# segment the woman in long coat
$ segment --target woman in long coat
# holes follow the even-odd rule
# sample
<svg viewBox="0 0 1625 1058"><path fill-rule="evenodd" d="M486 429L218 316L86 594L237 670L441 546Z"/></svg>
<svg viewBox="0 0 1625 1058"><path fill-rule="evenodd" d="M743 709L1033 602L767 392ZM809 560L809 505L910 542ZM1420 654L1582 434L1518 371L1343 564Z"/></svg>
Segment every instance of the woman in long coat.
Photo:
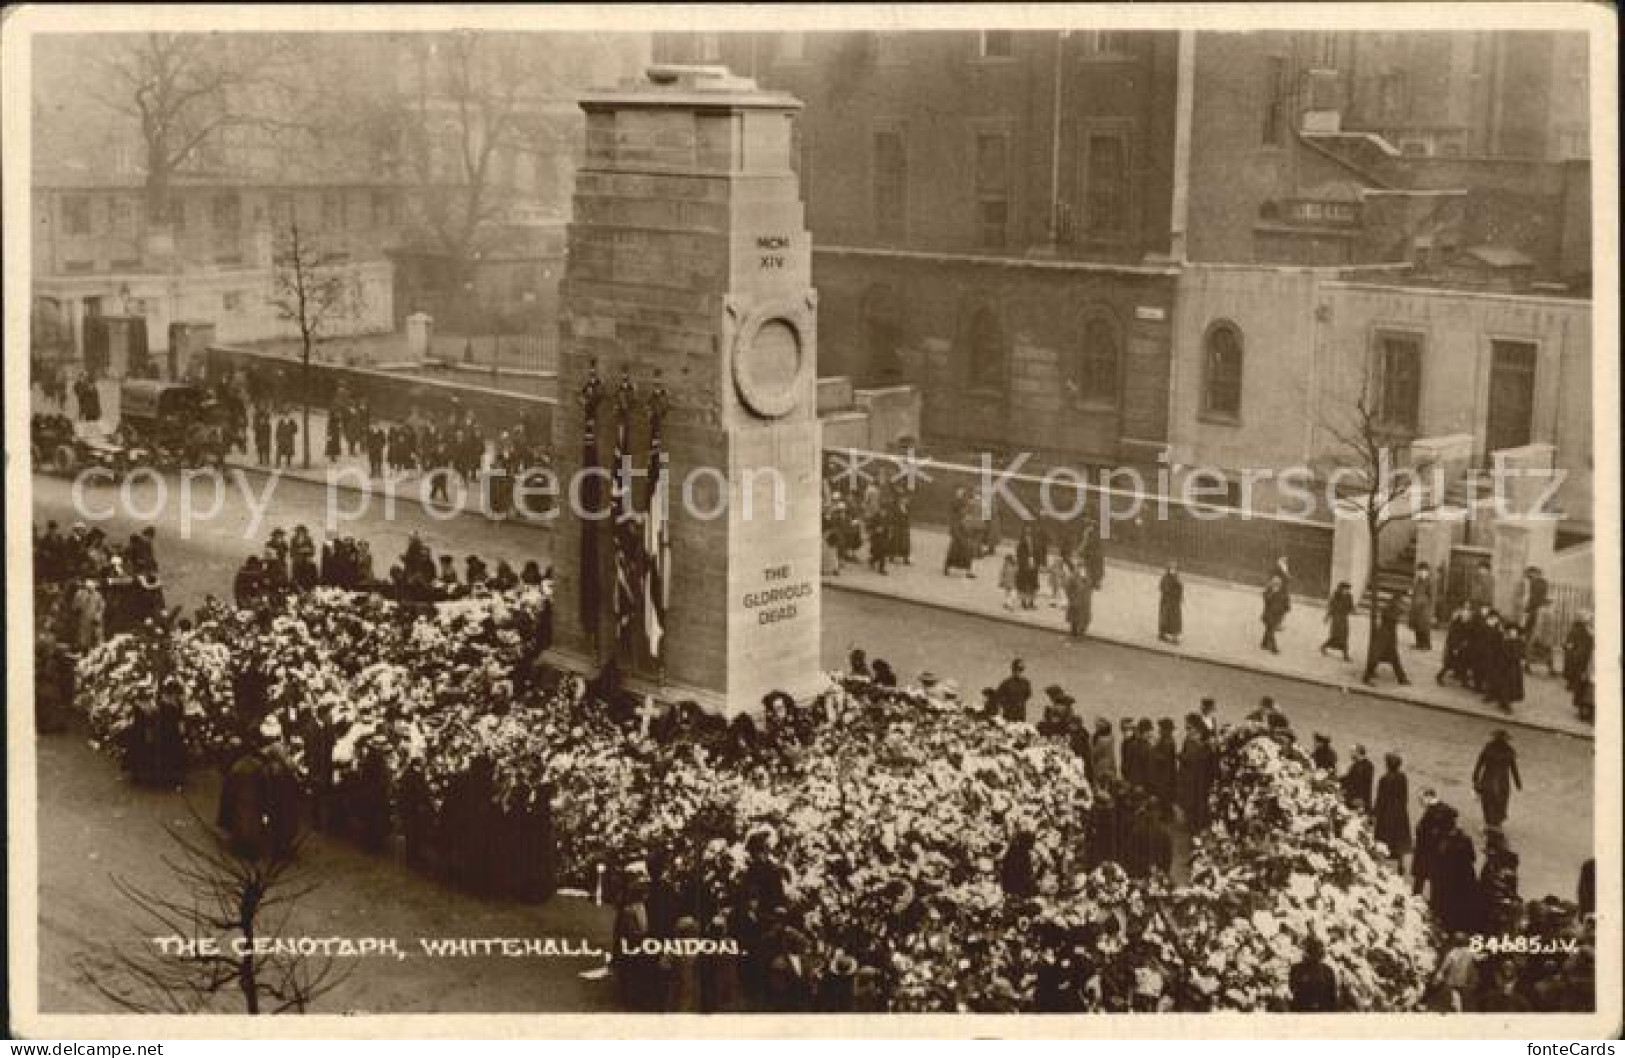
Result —
<svg viewBox="0 0 1625 1058"><path fill-rule="evenodd" d="M1412 833L1408 809L1408 779L1402 770L1402 760L1399 755L1390 753L1385 756L1385 773L1377 782L1374 815L1374 836L1386 846L1397 862L1412 849Z"/></svg>
<svg viewBox="0 0 1625 1058"><path fill-rule="evenodd" d="M1086 635L1092 619L1092 598L1093 584L1083 572L1075 568L1069 572L1066 584L1068 625L1070 634L1073 638L1082 638Z"/></svg>
<svg viewBox="0 0 1625 1058"><path fill-rule="evenodd" d="M1158 633L1159 639L1178 644L1182 632L1183 584L1179 577L1177 563L1169 563L1159 583L1159 610Z"/></svg>
<svg viewBox="0 0 1625 1058"><path fill-rule="evenodd" d="M1334 649L1341 653L1345 661L1350 661L1349 644L1350 618L1355 608L1350 582L1342 581L1337 586L1327 606L1325 621L1329 626L1328 638L1320 645L1320 652L1323 656L1328 649Z"/></svg>
<svg viewBox="0 0 1625 1058"><path fill-rule="evenodd" d="M1511 747L1506 730L1496 730L1476 761L1472 779L1473 787L1480 799L1486 825L1500 826L1507 817L1510 794L1514 786L1521 791L1522 786L1515 750Z"/></svg>
<svg viewBox="0 0 1625 1058"><path fill-rule="evenodd" d="M1038 590L1040 565L1034 529L1030 523L1022 526L1016 550L1015 588L1022 609L1035 609L1035 598Z"/></svg>

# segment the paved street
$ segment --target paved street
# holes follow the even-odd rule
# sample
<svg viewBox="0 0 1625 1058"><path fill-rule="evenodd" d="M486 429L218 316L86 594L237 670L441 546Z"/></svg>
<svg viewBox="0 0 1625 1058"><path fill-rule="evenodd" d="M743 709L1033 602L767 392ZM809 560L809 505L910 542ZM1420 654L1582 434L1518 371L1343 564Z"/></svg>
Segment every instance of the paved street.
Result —
<svg viewBox="0 0 1625 1058"><path fill-rule="evenodd" d="M1375 759L1391 749L1404 755L1414 794L1430 784L1463 810L1477 835L1479 817L1468 786L1472 761L1496 722L1097 641L1074 643L1053 632L872 595L827 590L823 598L825 662L839 667L853 644L889 661L907 679L928 668L958 681L967 697L1002 678L1010 656L1024 656L1036 689L1058 682L1077 695L1084 716L1180 716L1207 694L1218 700L1222 717L1237 718L1268 693L1281 703L1302 736L1325 731L1345 759L1352 743L1363 742ZM78 1008L92 1000L73 968L74 958L117 934L130 911L107 880L110 872L150 882L160 877L161 823L187 817L180 797L126 789L111 766L73 737L40 739L43 1001ZM313 931L399 936L404 944L417 935L576 935L604 928L602 912L564 899L539 909L483 901L452 892L389 861L338 844L316 841L308 855L321 866L324 885L307 903ZM604 986L578 982L576 966L539 960L416 958L397 964L370 964L332 1002L344 1008L404 1011L427 995L443 1010L518 1010L589 1007L606 1001ZM1513 798L1508 835L1521 856L1524 893L1572 893L1578 866L1593 848L1593 743L1563 734L1515 730L1526 790ZM253 536L245 533L251 519L240 494L183 540L175 506L158 518L158 553L172 605L194 606L207 592L226 593L238 561L276 524L321 526L324 498L315 485L284 478L276 483L274 512ZM415 505L401 504L387 524L377 509L345 530L370 540L380 571L398 556L410 531L421 531L432 549L517 561L546 558L550 536L535 529L469 517L437 522ZM69 524L76 518L67 481L35 475L35 517ZM104 526L110 534L127 535L138 523L116 518ZM213 791L202 787L191 794L201 806L213 806Z"/></svg>

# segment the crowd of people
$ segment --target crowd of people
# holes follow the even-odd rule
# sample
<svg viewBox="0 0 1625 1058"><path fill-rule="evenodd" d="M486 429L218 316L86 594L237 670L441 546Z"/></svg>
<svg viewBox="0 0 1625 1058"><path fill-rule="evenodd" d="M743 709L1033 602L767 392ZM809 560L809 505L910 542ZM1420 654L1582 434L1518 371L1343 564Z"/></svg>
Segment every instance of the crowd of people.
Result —
<svg viewBox="0 0 1625 1058"><path fill-rule="evenodd" d="M861 561L858 552L868 543L867 567L885 576L889 562L911 565L910 492L900 481L868 482L862 489L848 489L827 478L824 487L822 535L823 543L823 574L837 577L845 563Z"/></svg>
<svg viewBox="0 0 1625 1058"><path fill-rule="evenodd" d="M385 578L376 577L370 545L365 540L341 534L318 545L305 525L295 525L291 535L282 527L273 527L260 554L247 556L233 579L233 598L239 609L252 609L268 604L274 605L292 593L327 587L382 594L399 602L432 603L509 590L523 585L541 588L551 581L552 570L531 559L517 572L505 558L492 565L476 554L466 555L460 571L455 555L441 554L437 558L418 533L412 533L399 560L390 566Z"/></svg>
<svg viewBox="0 0 1625 1058"><path fill-rule="evenodd" d="M76 521L65 534L56 521L48 521L43 530L36 524L32 532L37 673L40 692L35 702L40 730L60 730L72 705L73 663L108 638L166 617L164 594L155 551L156 531L150 526L122 541L110 540L103 530Z"/></svg>

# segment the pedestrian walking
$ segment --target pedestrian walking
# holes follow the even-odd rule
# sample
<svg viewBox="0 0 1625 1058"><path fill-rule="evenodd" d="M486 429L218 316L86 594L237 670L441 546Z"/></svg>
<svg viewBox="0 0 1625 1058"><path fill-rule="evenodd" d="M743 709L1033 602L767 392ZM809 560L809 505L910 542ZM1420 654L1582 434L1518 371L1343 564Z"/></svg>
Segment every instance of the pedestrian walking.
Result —
<svg viewBox="0 0 1625 1058"><path fill-rule="evenodd" d="M1179 644L1182 633L1182 615L1184 588L1180 578L1177 563L1169 562L1159 584L1158 637L1161 641Z"/></svg>
<svg viewBox="0 0 1625 1058"><path fill-rule="evenodd" d="M1550 602L1550 585L1542 570L1538 567L1531 566L1526 569L1519 593L1521 608L1523 638L1527 639L1532 635L1536 619L1541 608Z"/></svg>
<svg viewBox="0 0 1625 1058"><path fill-rule="evenodd" d="M1563 677L1577 715L1586 722L1591 722L1593 715L1593 676L1594 636L1591 613L1582 611L1573 622L1564 643L1563 654Z"/></svg>
<svg viewBox="0 0 1625 1058"><path fill-rule="evenodd" d="M1069 572L1066 584L1067 604L1067 617L1069 633L1072 638L1080 639L1086 636L1092 617L1092 595L1094 587L1089 577L1074 566Z"/></svg>
<svg viewBox="0 0 1625 1058"><path fill-rule="evenodd" d="M1350 661L1349 646L1350 618L1354 611L1355 606L1350 583L1342 580L1336 587L1328 603L1324 620L1329 629L1327 637L1320 647L1320 653L1324 656L1328 649L1340 651L1345 661Z"/></svg>
<svg viewBox="0 0 1625 1058"><path fill-rule="evenodd" d="M1436 599L1431 569L1426 562L1418 564L1412 584L1409 614L1409 620L1416 650L1431 651L1431 635Z"/></svg>
<svg viewBox="0 0 1625 1058"><path fill-rule="evenodd" d="M1285 583L1279 574L1272 574L1263 594L1263 607L1261 617L1264 630L1260 648L1275 653L1280 653L1276 638L1277 633L1290 609L1290 599Z"/></svg>
<svg viewBox="0 0 1625 1058"><path fill-rule="evenodd" d="M1387 664L1391 667L1400 685L1409 685L1409 680L1400 657L1398 643L1398 627L1401 611L1401 600L1396 596L1391 598L1385 607L1373 632L1362 682L1368 686L1373 685L1373 678L1379 665Z"/></svg>
<svg viewBox="0 0 1625 1058"><path fill-rule="evenodd" d="M1017 562L1015 555L1007 554L1002 558L998 580L998 586L1003 595L1003 608L1008 611L1013 610L1016 604L1017 594L1016 584Z"/></svg>
<svg viewBox="0 0 1625 1058"><path fill-rule="evenodd" d="M1038 590L1040 565L1039 550L1033 525L1029 521L1021 527L1015 553L1015 582L1016 594L1022 609L1031 610L1036 608L1036 594Z"/></svg>
<svg viewBox="0 0 1625 1058"><path fill-rule="evenodd" d="M1510 795L1514 787L1521 792L1522 784L1517 762L1517 756L1505 729L1497 729L1482 750L1475 764L1471 784L1480 801L1485 822L1487 826L1501 826L1507 818Z"/></svg>
<svg viewBox="0 0 1625 1058"><path fill-rule="evenodd" d="M1470 681L1470 654L1473 616L1472 605L1464 599L1457 606L1450 619L1446 632L1441 666L1436 675L1436 683L1443 685L1447 675L1453 676L1466 687Z"/></svg>

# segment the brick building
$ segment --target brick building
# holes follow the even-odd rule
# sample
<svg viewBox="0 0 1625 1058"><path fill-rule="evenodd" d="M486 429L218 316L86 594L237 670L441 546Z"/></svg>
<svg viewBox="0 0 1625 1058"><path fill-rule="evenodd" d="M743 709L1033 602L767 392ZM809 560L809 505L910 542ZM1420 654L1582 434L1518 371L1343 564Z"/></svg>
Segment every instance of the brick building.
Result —
<svg viewBox="0 0 1625 1058"><path fill-rule="evenodd" d="M725 65L805 101L799 150L820 300L821 370L866 382L909 381L922 388L926 439L935 452L1019 449L1079 466L1151 462L1178 437L1188 458L1240 453L1225 412L1274 377L1244 352L1253 332L1219 327L1181 306L1192 264L1253 268L1262 287L1290 288L1297 273L1417 288L1474 290L1545 297L1585 291L1589 272L1589 165L1554 130L1587 128L1571 67L1584 57L1585 34L1080 31L998 31L666 35L655 38L657 60ZM1430 380L1480 373L1465 346L1442 343L1432 353L1462 360L1429 368ZM1310 342L1280 350L1313 365ZM1189 400L1208 401L1208 424L1199 427ZM1555 135L1530 139L1537 111Z"/></svg>

